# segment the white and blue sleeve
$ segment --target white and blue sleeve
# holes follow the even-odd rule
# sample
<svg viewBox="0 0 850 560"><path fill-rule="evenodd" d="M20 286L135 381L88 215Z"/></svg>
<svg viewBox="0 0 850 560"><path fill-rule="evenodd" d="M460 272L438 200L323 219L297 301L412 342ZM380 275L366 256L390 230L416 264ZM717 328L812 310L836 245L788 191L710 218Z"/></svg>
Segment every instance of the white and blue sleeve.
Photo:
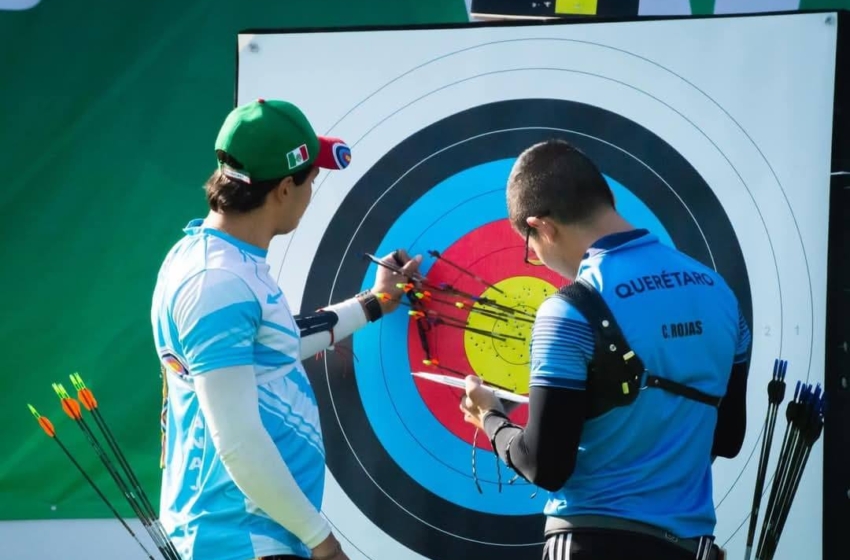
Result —
<svg viewBox="0 0 850 560"><path fill-rule="evenodd" d="M176 295L172 307L171 318L172 326L178 334L178 340L190 374L194 375L228 367L250 365L254 364L254 344L262 315L261 307L253 292L241 278L226 270L212 269L203 271L187 280Z"/></svg>
<svg viewBox="0 0 850 560"><path fill-rule="evenodd" d="M587 382L587 366L593 355L594 341L591 328L581 314L560 297L550 297L545 300L538 310L532 332L530 386L549 387L584 390Z"/></svg>

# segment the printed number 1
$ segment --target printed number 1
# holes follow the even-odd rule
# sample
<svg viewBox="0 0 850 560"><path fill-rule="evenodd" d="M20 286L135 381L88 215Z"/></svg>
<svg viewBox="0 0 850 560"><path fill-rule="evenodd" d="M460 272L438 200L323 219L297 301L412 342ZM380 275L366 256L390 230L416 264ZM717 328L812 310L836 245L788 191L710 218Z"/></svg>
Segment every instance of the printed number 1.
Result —
<svg viewBox="0 0 850 560"><path fill-rule="evenodd" d="M799 335L799 325L796 325L795 328L795 334Z"/></svg>

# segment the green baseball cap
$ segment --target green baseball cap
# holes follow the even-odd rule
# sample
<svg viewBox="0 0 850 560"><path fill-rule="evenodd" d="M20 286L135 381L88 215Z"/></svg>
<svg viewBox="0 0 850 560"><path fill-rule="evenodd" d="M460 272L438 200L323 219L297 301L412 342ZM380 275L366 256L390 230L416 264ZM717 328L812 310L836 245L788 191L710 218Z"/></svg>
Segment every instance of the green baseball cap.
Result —
<svg viewBox="0 0 850 560"><path fill-rule="evenodd" d="M339 138L318 136L302 111L288 101L259 99L234 109L226 118L219 132L215 145L215 150L222 150L242 164L242 170L219 163L220 170L227 176L245 183L282 178L297 172L312 164L325 169L343 169L350 164L351 152L347 144Z"/></svg>

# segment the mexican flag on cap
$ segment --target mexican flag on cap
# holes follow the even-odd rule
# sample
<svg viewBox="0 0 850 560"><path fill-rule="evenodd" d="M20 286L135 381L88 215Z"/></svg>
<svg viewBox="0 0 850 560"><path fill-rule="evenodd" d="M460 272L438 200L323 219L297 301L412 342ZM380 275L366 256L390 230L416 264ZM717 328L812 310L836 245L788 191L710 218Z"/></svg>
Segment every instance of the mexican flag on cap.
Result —
<svg viewBox="0 0 850 560"><path fill-rule="evenodd" d="M309 159L309 153L306 144L302 144L297 148L293 150L287 154L287 161L289 169L293 169L297 167Z"/></svg>

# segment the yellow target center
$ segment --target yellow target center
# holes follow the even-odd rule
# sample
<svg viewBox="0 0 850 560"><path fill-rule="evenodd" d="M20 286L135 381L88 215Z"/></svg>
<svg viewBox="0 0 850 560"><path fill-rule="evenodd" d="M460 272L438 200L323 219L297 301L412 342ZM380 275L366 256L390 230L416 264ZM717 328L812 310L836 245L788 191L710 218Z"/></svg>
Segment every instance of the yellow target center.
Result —
<svg viewBox="0 0 850 560"><path fill-rule="evenodd" d="M527 276L519 276L506 279L496 284L497 289L489 288L480 296L496 304L524 313L520 314L486 304L476 303L468 318L467 324L471 328L504 337L500 339L469 331L464 334L464 344L467 357L474 372L485 381L508 389L519 394L528 394L530 371L530 341L533 322L536 311L545 298L558 290L545 280Z"/></svg>

